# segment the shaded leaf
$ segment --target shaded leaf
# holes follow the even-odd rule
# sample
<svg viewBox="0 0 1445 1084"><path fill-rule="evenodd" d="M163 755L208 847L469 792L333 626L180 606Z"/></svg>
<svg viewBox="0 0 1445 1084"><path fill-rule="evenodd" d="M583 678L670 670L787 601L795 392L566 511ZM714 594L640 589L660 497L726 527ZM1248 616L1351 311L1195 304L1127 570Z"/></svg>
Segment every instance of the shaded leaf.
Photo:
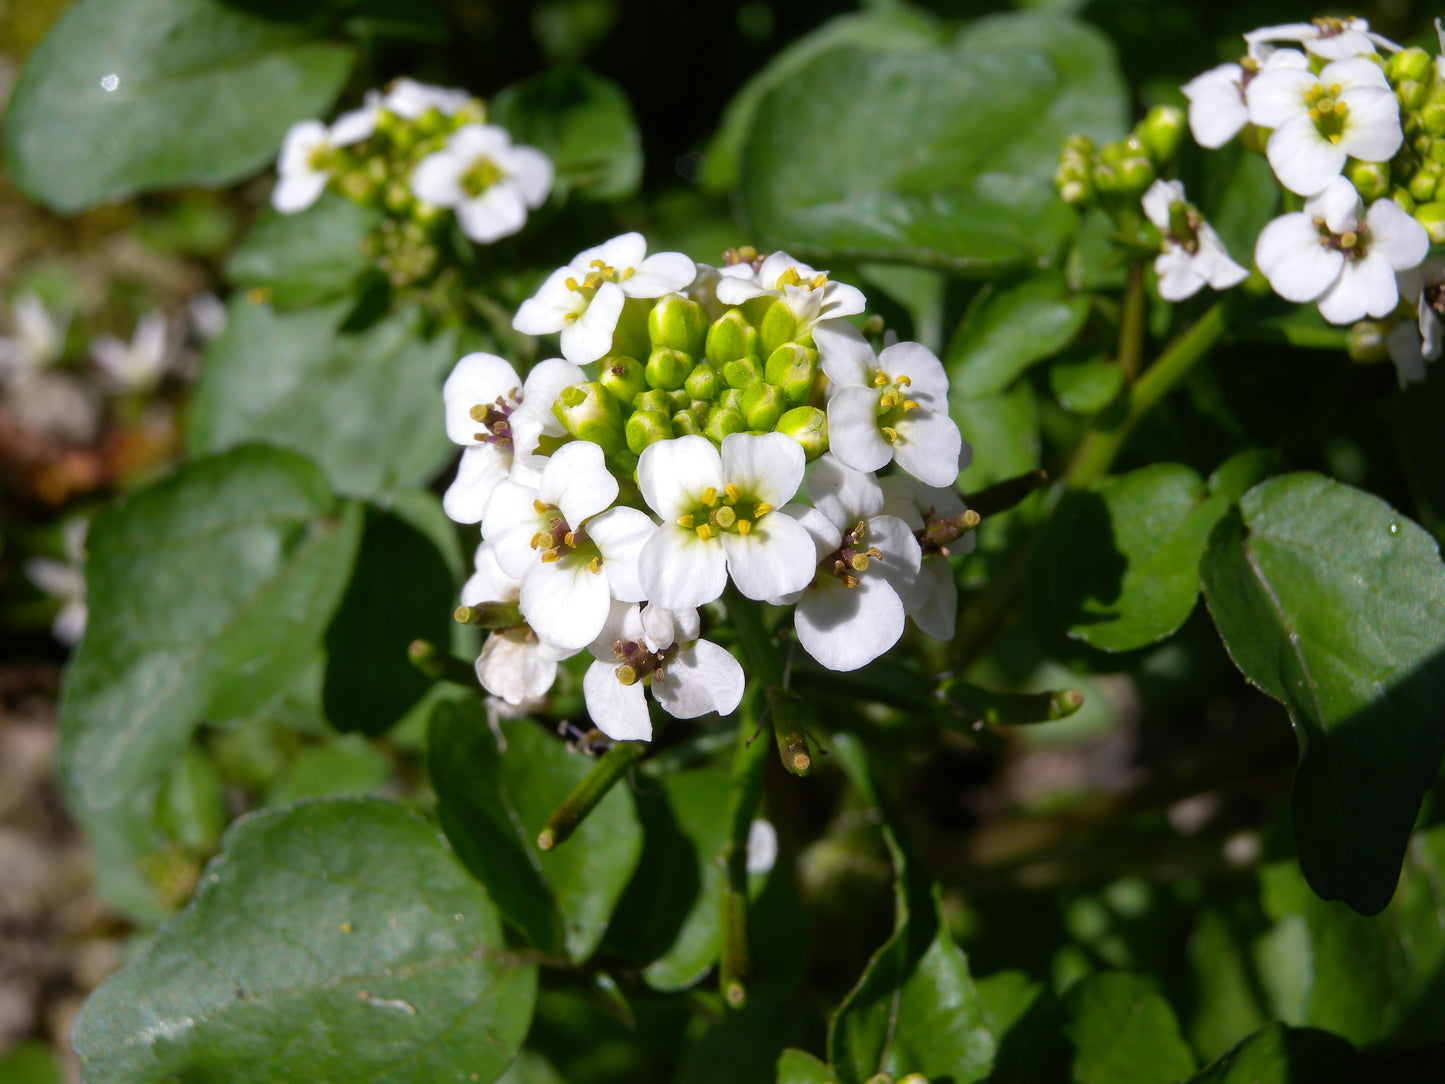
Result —
<svg viewBox="0 0 1445 1084"><path fill-rule="evenodd" d="M337 503L316 467L295 453L250 446L188 464L175 475L100 516L88 535L91 623L67 675L62 699L59 768L67 786L86 804L108 808L162 771L181 753L201 720L223 721L250 715L287 687L308 662L349 576L360 534L361 508Z"/></svg>
<svg viewBox="0 0 1445 1084"><path fill-rule="evenodd" d="M1072 1079L1079 1084L1173 1084L1193 1073L1195 1065L1170 1006L1145 979L1127 972L1099 972L1083 977L1063 998L1071 1020L1064 1030L1075 1045Z"/></svg>
<svg viewBox="0 0 1445 1084"><path fill-rule="evenodd" d="M1060 405L1071 413L1087 415L1098 412L1115 400L1124 385L1123 374L1119 366L1098 356L1077 358L1061 359L1049 368L1050 386Z"/></svg>
<svg viewBox="0 0 1445 1084"><path fill-rule="evenodd" d="M1009 286L983 287L951 343L944 360L948 372L951 395L956 384L958 396L969 399L992 396L1005 390L1025 368L1064 349L1073 339L1088 316L1088 296L1071 294L1061 274L1055 272L1033 275Z"/></svg>
<svg viewBox="0 0 1445 1084"><path fill-rule="evenodd" d="M72 1039L90 1079L139 1084L165 1078L253 1083L296 1078L345 1082L496 1080L509 1064L527 1030L536 991L536 967L506 950L498 916L486 893L468 878L432 825L398 806L374 800L334 800L307 803L245 817L228 832L223 855L209 866L196 899L90 997L77 1019Z"/></svg>
<svg viewBox="0 0 1445 1084"><path fill-rule="evenodd" d="M1209 609L1231 658L1251 682L1286 706L1298 730L1302 750L1293 793L1293 819L1300 864L1313 889L1325 899L1340 898L1367 915L1380 911L1391 897L1421 797L1435 779L1445 727L1445 579L1436 543L1420 528L1375 497L1317 475L1301 473L1272 479L1250 490L1214 530L1201 568Z"/></svg>
<svg viewBox="0 0 1445 1084"><path fill-rule="evenodd" d="M777 1084L836 1084L836 1079L827 1065L812 1055L800 1050L791 1048L784 1051L777 1064Z"/></svg>
<svg viewBox="0 0 1445 1084"><path fill-rule="evenodd" d="M150 188L190 183L222 186L255 172L276 156L289 125L326 112L351 71L355 53L348 45L313 41L305 25L270 22L216 0L79 0L27 58L6 115L6 158L11 178L24 194L66 214Z"/></svg>
<svg viewBox="0 0 1445 1084"><path fill-rule="evenodd" d="M232 253L226 264L226 276L239 287L268 290L268 299L279 308L287 309L328 300L346 293L373 263L364 246L365 240L382 219L380 212L327 192L313 205L301 213L285 215L268 209L246 240Z"/></svg>

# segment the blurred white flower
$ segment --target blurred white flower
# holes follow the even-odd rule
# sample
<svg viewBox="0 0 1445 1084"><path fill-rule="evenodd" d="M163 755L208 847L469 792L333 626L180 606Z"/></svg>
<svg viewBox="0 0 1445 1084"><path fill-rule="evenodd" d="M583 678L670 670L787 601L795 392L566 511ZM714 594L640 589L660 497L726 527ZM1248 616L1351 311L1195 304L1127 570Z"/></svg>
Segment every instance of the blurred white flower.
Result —
<svg viewBox="0 0 1445 1084"><path fill-rule="evenodd" d="M416 199L453 210L466 236L479 243L490 243L521 230L529 210L542 206L551 190L555 172L550 159L535 147L512 145L508 131L493 125L467 124L452 133L443 149L425 157L415 166L409 186Z"/></svg>
<svg viewBox="0 0 1445 1084"><path fill-rule="evenodd" d="M154 388L170 364L169 324L165 314L157 310L144 314L137 323L129 343L108 335L98 336L91 344L92 356L101 370L103 383L119 393L144 393Z"/></svg>
<svg viewBox="0 0 1445 1084"><path fill-rule="evenodd" d="M34 292L25 292L12 299L11 310L14 335L0 337L0 384L7 384L55 364L62 355L69 319L56 320Z"/></svg>
<svg viewBox="0 0 1445 1084"><path fill-rule="evenodd" d="M1398 273L1397 280L1400 298L1415 307L1417 319L1401 322L1387 338L1387 349L1396 367L1399 384L1402 389L1408 384L1423 382L1426 378L1426 363L1439 357L1442 350L1442 330L1441 313L1445 306L1445 259L1433 258L1425 261L1419 266Z"/></svg>
<svg viewBox="0 0 1445 1084"><path fill-rule="evenodd" d="M63 603L53 620L52 633L58 641L68 646L78 643L84 632L88 616L84 575L84 544L89 525L89 520L77 517L68 520L61 526L65 555L64 561L43 557L34 557L27 560L23 567L25 574L39 589Z"/></svg>
<svg viewBox="0 0 1445 1084"><path fill-rule="evenodd" d="M1246 58L1244 62L1223 64L1203 73L1181 87L1181 91L1189 101L1188 118L1192 135L1201 146L1213 149L1222 146L1241 130L1249 120L1248 87L1260 72L1276 68L1307 67L1308 61L1305 55L1294 49L1274 50L1268 46L1261 46L1261 55Z"/></svg>
<svg viewBox="0 0 1445 1084"><path fill-rule="evenodd" d="M1368 21L1357 17L1321 17L1308 22L1285 24L1260 28L1244 35L1252 56L1268 42L1290 41L1302 44L1308 52L1327 61L1359 56L1374 56L1378 46L1397 53L1401 46L1378 34L1370 31Z"/></svg>

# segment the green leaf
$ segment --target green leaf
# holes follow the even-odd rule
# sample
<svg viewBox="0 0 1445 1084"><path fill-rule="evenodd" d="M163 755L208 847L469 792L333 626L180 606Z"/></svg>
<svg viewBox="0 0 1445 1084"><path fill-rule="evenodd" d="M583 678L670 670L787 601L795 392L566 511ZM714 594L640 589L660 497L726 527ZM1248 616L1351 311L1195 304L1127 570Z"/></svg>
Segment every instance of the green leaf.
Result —
<svg viewBox="0 0 1445 1084"><path fill-rule="evenodd" d="M323 691L325 717L339 730L377 736L389 730L426 692L431 683L408 659L408 646L416 638L444 646L450 642L457 575L452 564L429 535L395 512L369 508L352 579L324 637L328 659ZM434 514L443 515L431 497ZM456 547L455 536L448 530L452 548Z"/></svg>
<svg viewBox="0 0 1445 1084"><path fill-rule="evenodd" d="M1068 19L1015 12L977 20L946 47L893 53L841 47L817 56L768 93L760 104L744 152L742 199L762 243L804 255L820 251L862 260L898 261L986 275L1050 260L1077 227L1077 215L1057 197L1052 182L1060 144L1072 132L1103 139L1117 137L1125 128L1125 95L1110 46L1101 33Z"/></svg>
<svg viewBox="0 0 1445 1084"><path fill-rule="evenodd" d="M456 449L447 439L441 420L441 384L459 356L453 332L425 337L423 315L413 308L394 314L359 333L341 331L351 305L345 302L283 314L239 295L232 300L227 328L211 347L191 411L189 440L194 454L217 451L243 443L261 441L308 455L323 469L337 492L368 498L427 483Z"/></svg>
<svg viewBox="0 0 1445 1084"><path fill-rule="evenodd" d="M61 1066L54 1052L44 1043L37 1041L24 1041L0 1056L0 1080L8 1084L61 1084L63 1077Z"/></svg>
<svg viewBox="0 0 1445 1084"><path fill-rule="evenodd" d="M1000 481L1023 474L1039 466L1041 455L1039 428L1039 410L1032 386L1021 381L1004 394L978 399L964 396L951 385L949 393L949 411L972 450L972 463L961 472L958 483L963 493L974 492Z"/></svg>
<svg viewBox="0 0 1445 1084"><path fill-rule="evenodd" d="M71 213L149 188L183 184L225 185L255 172L276 156L289 125L326 112L346 81L356 54L348 45L311 41L307 27L268 21L216 0L79 0L26 59L6 116L6 159L11 178L24 194L58 211Z"/></svg>
<svg viewBox="0 0 1445 1084"><path fill-rule="evenodd" d="M268 290L268 298L277 308L288 309L329 300L349 292L358 278L374 264L365 247L365 240L381 221L380 212L327 192L313 205L301 213L285 215L268 209L246 240L232 253L226 265L226 276L240 288Z"/></svg>
<svg viewBox="0 0 1445 1084"><path fill-rule="evenodd" d="M1228 491L1207 494L1203 480L1192 470L1179 464L1157 464L1105 479L1086 490L1068 493L1055 514L1040 558L1045 588L1055 620L1073 636L1103 650L1124 651L1146 646L1172 634L1189 618L1199 592L1199 564L1212 528L1234 499Z"/></svg>
<svg viewBox="0 0 1445 1084"><path fill-rule="evenodd" d="M375 800L331 800L255 814L237 823L227 835L224 854L209 866L195 901L97 990L82 1008L71 1037L90 1079L140 1084L162 1079L221 1080L242 1084L301 1079L345 1082L493 1081L507 1068L527 1030L536 993L537 969L506 949L498 916L485 891L468 878L432 824L398 806Z"/></svg>
<svg viewBox="0 0 1445 1084"><path fill-rule="evenodd" d="M1272 479L1250 490L1213 531L1201 568L1208 606L1230 656L1249 681L1285 705L1297 729L1302 751L1293 793L1293 819L1300 864L1313 890L1326 899L1341 898L1365 915L1379 912L1391 898L1422 795L1435 779L1445 727L1445 577L1434 539L1376 497L1314 474L1300 473Z"/></svg>
<svg viewBox="0 0 1445 1084"><path fill-rule="evenodd" d="M624 787L614 787L567 841L544 853L534 843L548 817L592 767L588 757L567 752L566 745L527 719L501 720L496 725L506 744L501 750L478 700L440 703L434 711L428 740L427 767L438 798L438 818L457 852L472 874L486 886L506 918L545 952L564 950L575 960L585 960L594 952L642 852L642 831L629 795Z"/></svg>
<svg viewBox="0 0 1445 1084"><path fill-rule="evenodd" d="M384 753L356 735L343 735L324 745L306 749L299 753L266 796L268 805L283 805L305 798L331 798L378 794L393 777L393 765Z"/></svg>
<svg viewBox="0 0 1445 1084"><path fill-rule="evenodd" d="M1063 997L1071 1019L1065 1030L1075 1046L1072 1080L1080 1084L1174 1084L1194 1073L1195 1061L1182 1037L1172 1009L1145 979L1127 972L1099 972L1084 977Z"/></svg>
<svg viewBox="0 0 1445 1084"><path fill-rule="evenodd" d="M914 53L945 43L944 25L933 15L901 4L845 14L833 18L778 53L729 103L718 131L706 149L699 179L703 188L722 195L738 185L743 147L753 126L760 101L775 87L794 86L797 73L814 58L833 50L853 46L879 52Z"/></svg>
<svg viewBox="0 0 1445 1084"><path fill-rule="evenodd" d="M784 1051L777 1063L777 1084L837 1084L837 1080L827 1065L807 1052L791 1048Z"/></svg>
<svg viewBox="0 0 1445 1084"><path fill-rule="evenodd" d="M1124 381L1122 369L1116 364L1096 355L1060 359L1049 368L1050 386L1061 407L1072 413L1084 415L1096 413L1114 401L1122 389Z"/></svg>
<svg viewBox="0 0 1445 1084"><path fill-rule="evenodd" d="M1088 316L1088 297L1070 294L1061 273L1036 274L1008 286L984 286L968 312L944 359L949 377L951 395L956 384L958 396L973 399L995 395L1007 389L1027 367L1062 350L1072 341Z"/></svg>
<svg viewBox="0 0 1445 1084"><path fill-rule="evenodd" d="M1273 1022L1254 1032L1189 1079L1188 1084L1300 1084L1304 1082L1353 1079L1399 1081L1399 1077L1383 1072L1384 1067L1360 1056L1347 1040L1321 1030L1290 1028L1279 1022Z"/></svg>
<svg viewBox="0 0 1445 1084"><path fill-rule="evenodd" d="M642 172L641 138L627 97L617 85L587 69L571 66L554 68L500 91L490 103L492 121L508 129L514 142L538 147L551 158L556 169L556 190L558 197L574 191L585 200L617 200L636 194Z"/></svg>
<svg viewBox="0 0 1445 1084"><path fill-rule="evenodd" d="M253 713L286 687L305 668L348 579L360 535L361 508L337 503L316 467L293 453L251 446L188 464L173 476L98 517L87 540L90 625L66 677L61 706L60 772L69 789L88 805L108 809L177 759L201 720L224 721Z"/></svg>

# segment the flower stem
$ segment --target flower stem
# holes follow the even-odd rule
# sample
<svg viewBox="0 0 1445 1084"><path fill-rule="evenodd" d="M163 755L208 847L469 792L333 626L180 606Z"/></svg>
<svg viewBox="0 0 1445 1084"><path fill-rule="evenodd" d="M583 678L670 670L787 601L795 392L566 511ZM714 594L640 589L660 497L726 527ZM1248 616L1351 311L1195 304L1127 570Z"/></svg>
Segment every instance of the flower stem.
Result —
<svg viewBox="0 0 1445 1084"><path fill-rule="evenodd" d="M1127 286L1123 301L1117 362L1127 384L1132 384L1138 375L1144 347L1147 304L1142 263L1136 260L1130 263Z"/></svg>
<svg viewBox="0 0 1445 1084"><path fill-rule="evenodd" d="M537 846L544 851L549 850L569 837L581 822L604 797L615 783L647 753L650 743L641 741L625 741L614 744L599 760L551 815L537 838Z"/></svg>

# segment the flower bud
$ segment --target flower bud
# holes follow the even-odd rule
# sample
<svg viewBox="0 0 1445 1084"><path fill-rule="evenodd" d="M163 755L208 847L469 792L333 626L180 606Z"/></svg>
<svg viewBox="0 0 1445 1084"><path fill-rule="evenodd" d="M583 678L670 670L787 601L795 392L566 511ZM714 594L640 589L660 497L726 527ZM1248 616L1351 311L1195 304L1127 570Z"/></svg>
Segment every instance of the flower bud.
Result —
<svg viewBox="0 0 1445 1084"><path fill-rule="evenodd" d="M1416 201L1423 202L1431 200L1442 175L1442 168L1440 164L1432 161L1426 161L1407 184L1407 190Z"/></svg>
<svg viewBox="0 0 1445 1084"><path fill-rule="evenodd" d="M639 410L632 413L626 421L625 432L627 446L633 454L640 455L645 447L660 440L670 439L675 435L671 417L665 412L653 410Z"/></svg>
<svg viewBox="0 0 1445 1084"><path fill-rule="evenodd" d="M781 345L796 338L797 332L797 319L787 305L780 300L776 300L767 307L760 322L760 342L762 355L769 355Z"/></svg>
<svg viewBox="0 0 1445 1084"><path fill-rule="evenodd" d="M712 401L724 386L724 382L720 374L706 362L699 362L693 369L684 382L684 388L691 397L698 400Z"/></svg>
<svg viewBox="0 0 1445 1084"><path fill-rule="evenodd" d="M733 433L744 432L748 427L741 413L729 408L711 410L705 429L705 435L719 445L726 436Z"/></svg>
<svg viewBox="0 0 1445 1084"><path fill-rule="evenodd" d="M649 356L651 346L648 331L648 318L653 305L652 300L628 297L624 301L623 308L613 335L612 344L609 353L629 356L641 359Z"/></svg>
<svg viewBox="0 0 1445 1084"><path fill-rule="evenodd" d="M707 331L707 317L701 305L675 292L660 298L648 314L648 332L651 345L654 349L667 348L695 357L701 356L705 347Z"/></svg>
<svg viewBox="0 0 1445 1084"><path fill-rule="evenodd" d="M1063 153L1078 157L1086 160L1092 158L1095 148L1093 141L1085 135L1079 134L1074 134L1067 137L1063 144Z"/></svg>
<svg viewBox="0 0 1445 1084"><path fill-rule="evenodd" d="M787 405L783 392L770 383L758 382L743 391L741 398L741 412L749 430L767 432L773 429Z"/></svg>
<svg viewBox="0 0 1445 1084"><path fill-rule="evenodd" d="M758 332L737 309L729 309L708 328L706 339L706 357L714 367L721 368L729 362L751 355L756 355L758 351Z"/></svg>
<svg viewBox="0 0 1445 1084"><path fill-rule="evenodd" d="M1410 47L1393 54L1384 62L1384 70L1388 81L1393 85L1408 81L1429 84L1433 73L1434 65L1432 59L1424 50L1417 47Z"/></svg>
<svg viewBox="0 0 1445 1084"><path fill-rule="evenodd" d="M645 371L646 382L649 387L672 391L682 388L695 363L691 356L674 349L660 348L652 351L646 364Z"/></svg>
<svg viewBox="0 0 1445 1084"><path fill-rule="evenodd" d="M1388 197L1403 209L1413 214L1416 206L1416 202L1403 187L1396 185L1391 190Z"/></svg>
<svg viewBox="0 0 1445 1084"><path fill-rule="evenodd" d="M1100 161L1095 163L1091 172L1092 187L1099 193L1109 193L1118 191L1120 187L1118 173L1115 166Z"/></svg>
<svg viewBox="0 0 1445 1084"><path fill-rule="evenodd" d="M562 390L552 408L553 413L568 432L578 439L596 443L609 453L614 453L622 449L625 444L622 416L617 400L597 381L569 386Z"/></svg>
<svg viewBox="0 0 1445 1084"><path fill-rule="evenodd" d="M1420 122L1425 133L1431 137L1437 137L1445 135L1445 102L1437 101L1426 102L1419 112Z"/></svg>
<svg viewBox="0 0 1445 1084"><path fill-rule="evenodd" d="M662 389L649 389L634 398L632 405L635 410L659 411L670 414L675 407L668 393Z"/></svg>
<svg viewBox="0 0 1445 1084"><path fill-rule="evenodd" d="M1417 111L1423 107L1427 100L1430 87L1428 83L1423 83L1412 80L1402 80L1395 85L1395 93L1401 110L1412 112Z"/></svg>
<svg viewBox="0 0 1445 1084"><path fill-rule="evenodd" d="M1368 203L1384 196L1390 190L1390 169L1388 163L1365 162L1351 159L1346 170L1347 177L1364 201Z"/></svg>
<svg viewBox="0 0 1445 1084"><path fill-rule="evenodd" d="M1445 244L1445 203L1439 202L1430 202L1417 205L1412 212L1414 216L1426 230L1432 244Z"/></svg>
<svg viewBox="0 0 1445 1084"><path fill-rule="evenodd" d="M1152 185L1158 174L1153 163L1145 155L1137 155L1120 162L1118 166L1118 190L1131 197L1141 196L1144 191Z"/></svg>
<svg viewBox="0 0 1445 1084"><path fill-rule="evenodd" d="M1136 127L1135 132L1144 148L1155 165L1162 166L1173 160L1181 143L1186 124L1185 113L1175 106L1160 105L1154 107Z"/></svg>
<svg viewBox="0 0 1445 1084"><path fill-rule="evenodd" d="M721 368L721 374L727 386L738 389L743 389L763 379L763 366L760 358L754 354L726 362Z"/></svg>
<svg viewBox="0 0 1445 1084"><path fill-rule="evenodd" d="M808 400L817 371L817 351L792 341L784 344L772 352L765 365L764 379L783 393L789 407L801 405Z"/></svg>
<svg viewBox="0 0 1445 1084"><path fill-rule="evenodd" d="M635 358L614 355L604 358L599 364L600 382L624 407L631 407L636 397L647 390L643 365Z"/></svg>
<svg viewBox="0 0 1445 1084"><path fill-rule="evenodd" d="M672 415L672 427L676 435L704 435L704 428L702 422L704 415L690 409L678 411Z"/></svg>
<svg viewBox="0 0 1445 1084"><path fill-rule="evenodd" d="M779 419L776 425L776 431L791 437L803 447L808 462L818 458L828 450L827 420L825 412L817 407L801 406L787 411Z"/></svg>
<svg viewBox="0 0 1445 1084"><path fill-rule="evenodd" d="M1387 344L1388 326L1380 321L1362 320L1348 328L1346 339L1347 354L1352 361L1368 363L1384 361L1389 357Z"/></svg>

